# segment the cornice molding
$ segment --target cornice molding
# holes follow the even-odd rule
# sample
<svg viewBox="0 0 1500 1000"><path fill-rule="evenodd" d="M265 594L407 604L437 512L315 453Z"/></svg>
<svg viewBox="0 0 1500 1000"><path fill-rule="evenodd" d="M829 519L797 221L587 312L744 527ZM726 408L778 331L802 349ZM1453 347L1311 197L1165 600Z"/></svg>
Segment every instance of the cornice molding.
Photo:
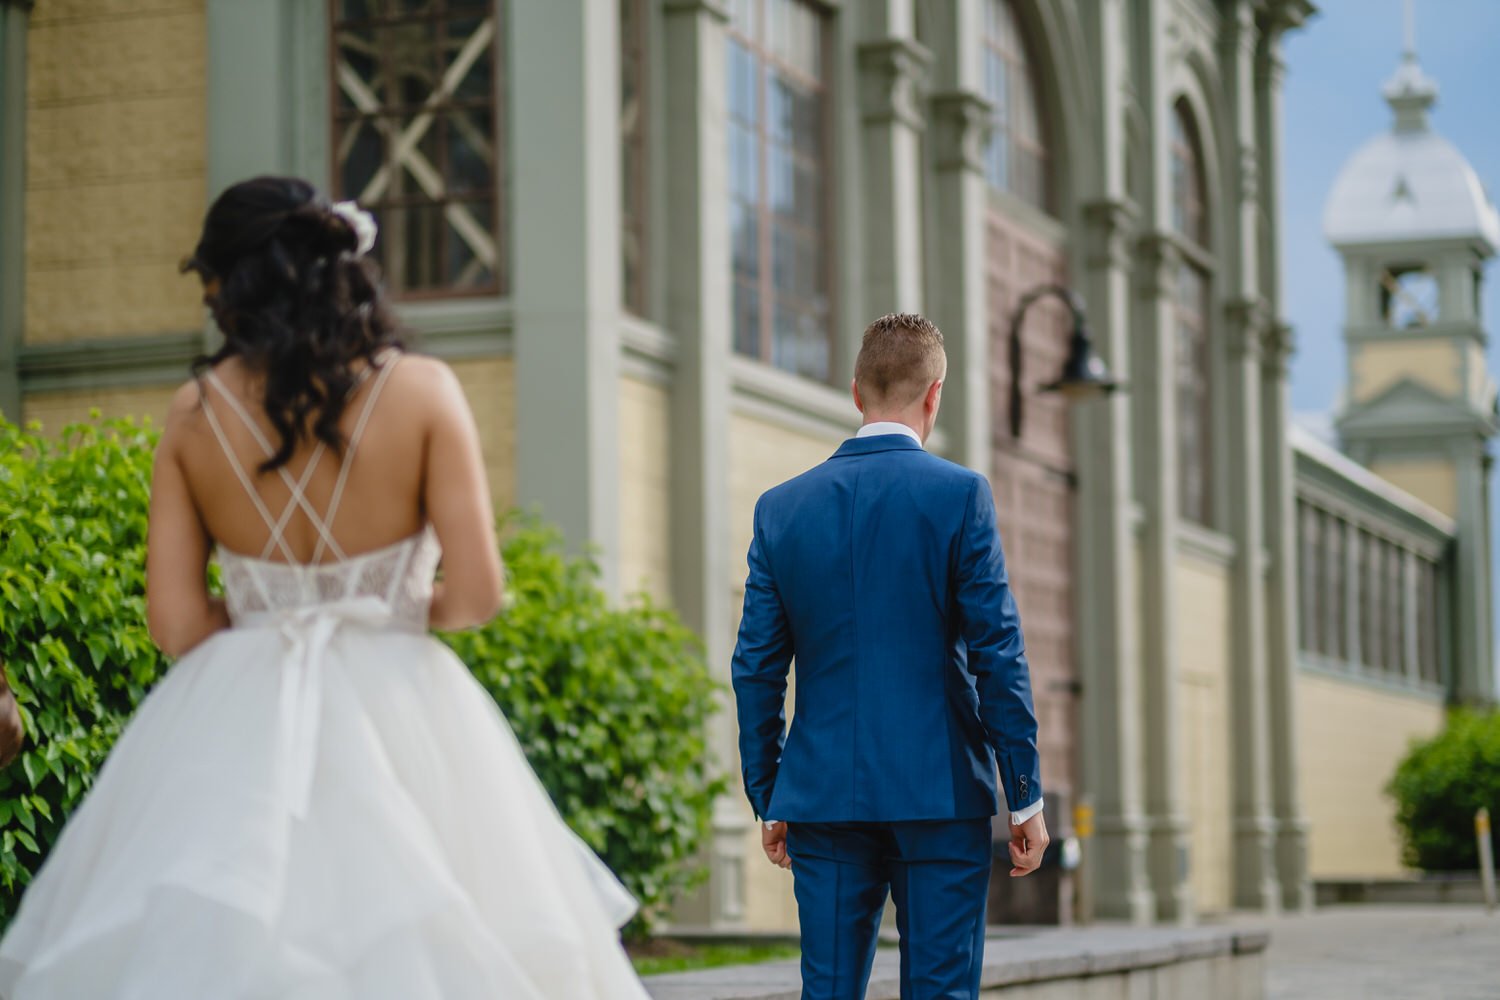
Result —
<svg viewBox="0 0 1500 1000"><path fill-rule="evenodd" d="M985 96L975 91L958 90L932 94L929 100L936 166L939 171L970 170L982 176L984 172L984 149L989 133L989 123L993 105Z"/></svg>
<svg viewBox="0 0 1500 1000"><path fill-rule="evenodd" d="M145 387L178 384L190 378L192 362L205 350L205 333L196 330L155 335L92 339L51 344L22 345L19 352L18 368L22 394L107 388Z"/></svg>
<svg viewBox="0 0 1500 1000"><path fill-rule="evenodd" d="M899 123L918 131L926 127L921 108L921 93L926 84L927 72L933 61L932 53L913 39L898 37L889 37L861 43L857 49L857 62L860 72L861 109L863 120L868 123Z"/></svg>
<svg viewBox="0 0 1500 1000"><path fill-rule="evenodd" d="M1127 199L1099 199L1082 205L1082 214L1089 233L1087 263L1094 267L1105 266L1127 269L1132 261L1131 242L1140 220L1139 210L1133 202Z"/></svg>
<svg viewBox="0 0 1500 1000"><path fill-rule="evenodd" d="M705 15L724 24L729 24L730 14L726 0L664 0L662 9L666 16L683 15Z"/></svg>
<svg viewBox="0 0 1500 1000"><path fill-rule="evenodd" d="M1265 360L1263 352L1266 329L1272 325L1271 320L1272 312L1268 302L1262 297L1257 296L1248 298L1232 299L1223 304L1227 333L1226 341L1230 357L1258 362Z"/></svg>
<svg viewBox="0 0 1500 1000"><path fill-rule="evenodd" d="M1172 300L1177 288L1177 270L1183 259L1180 243L1172 234L1157 231L1140 234L1135 245L1137 266L1137 283L1140 290L1146 297Z"/></svg>

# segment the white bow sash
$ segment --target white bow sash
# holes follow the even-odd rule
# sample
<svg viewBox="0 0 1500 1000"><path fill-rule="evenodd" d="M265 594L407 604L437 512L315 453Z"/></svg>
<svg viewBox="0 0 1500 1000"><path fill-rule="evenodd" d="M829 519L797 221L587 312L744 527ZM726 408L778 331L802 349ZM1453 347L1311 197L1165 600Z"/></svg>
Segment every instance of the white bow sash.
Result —
<svg viewBox="0 0 1500 1000"><path fill-rule="evenodd" d="M241 624L248 627L276 627L289 646L281 678L278 740L280 752L279 784L282 801L295 819L306 818L315 768L323 686L323 670L329 644L344 625L357 625L379 628L399 624L389 604L376 596L366 595L282 611L256 613L245 618Z"/></svg>

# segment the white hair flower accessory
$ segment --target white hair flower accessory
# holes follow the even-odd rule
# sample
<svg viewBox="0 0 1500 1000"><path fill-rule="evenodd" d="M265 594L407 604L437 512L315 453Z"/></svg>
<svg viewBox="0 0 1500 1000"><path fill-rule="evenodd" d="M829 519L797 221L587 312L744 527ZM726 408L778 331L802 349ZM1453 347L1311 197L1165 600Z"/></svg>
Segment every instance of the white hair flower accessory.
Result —
<svg viewBox="0 0 1500 1000"><path fill-rule="evenodd" d="M357 244L354 255L358 257L366 256L375 245L378 227L373 216L367 211L359 207L355 201L343 201L332 205L331 211L346 223L356 236Z"/></svg>

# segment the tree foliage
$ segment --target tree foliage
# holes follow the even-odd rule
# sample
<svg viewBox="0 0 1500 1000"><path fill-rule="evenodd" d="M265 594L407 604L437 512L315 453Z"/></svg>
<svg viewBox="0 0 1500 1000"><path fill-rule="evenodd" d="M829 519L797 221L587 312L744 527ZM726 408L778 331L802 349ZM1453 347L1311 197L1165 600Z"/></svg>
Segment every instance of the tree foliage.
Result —
<svg viewBox="0 0 1500 1000"><path fill-rule="evenodd" d="M1487 806L1492 818L1492 836L1497 857L1500 852L1500 748L1500 710L1455 709L1450 715L1444 729L1432 739L1414 744L1399 765L1386 790L1396 800L1404 863L1428 871L1473 871L1479 867L1474 821L1477 809Z"/></svg>

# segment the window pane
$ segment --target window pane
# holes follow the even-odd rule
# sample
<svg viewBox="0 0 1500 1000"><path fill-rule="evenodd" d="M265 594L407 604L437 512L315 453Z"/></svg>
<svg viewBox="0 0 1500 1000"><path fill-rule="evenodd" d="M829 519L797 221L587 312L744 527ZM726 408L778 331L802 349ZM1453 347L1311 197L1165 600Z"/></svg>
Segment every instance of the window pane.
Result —
<svg viewBox="0 0 1500 1000"><path fill-rule="evenodd" d="M621 261L622 301L626 308L638 315L646 315L647 184L646 64L646 0L620 0L620 95Z"/></svg>
<svg viewBox="0 0 1500 1000"><path fill-rule="evenodd" d="M733 341L737 351L800 374L825 380L831 371L831 319L829 307L825 204L826 88L822 78L823 17L818 8L805 0L765 0L757 5L747 1L732 8L726 84L731 115L727 135L732 261L736 282Z"/></svg>
<svg viewBox="0 0 1500 1000"><path fill-rule="evenodd" d="M1203 187L1204 174L1199 135L1186 104L1180 101L1172 114L1171 171L1174 227L1179 233L1200 246L1206 247L1208 243L1207 218Z"/></svg>
<svg viewBox="0 0 1500 1000"><path fill-rule="evenodd" d="M1176 333L1176 388L1179 450L1179 497L1182 517L1197 523L1208 524L1211 517L1210 487L1212 471L1210 456L1211 433L1210 374L1208 362L1206 320L1207 276L1195 267L1185 264L1179 268L1177 286Z"/></svg>
<svg viewBox="0 0 1500 1000"><path fill-rule="evenodd" d="M394 294L503 290L499 212L501 154L496 104L499 17L491 5L423 0L397 0L385 6L342 0L334 3L334 83L337 95L333 131L335 197L358 200L376 216L383 230L375 251Z"/></svg>
<svg viewBox="0 0 1500 1000"><path fill-rule="evenodd" d="M1011 0L987 0L983 56L985 92L992 106L991 130L986 158L986 176L992 187L1018 196L1044 210L1050 210L1049 152L1044 119L1032 65Z"/></svg>

